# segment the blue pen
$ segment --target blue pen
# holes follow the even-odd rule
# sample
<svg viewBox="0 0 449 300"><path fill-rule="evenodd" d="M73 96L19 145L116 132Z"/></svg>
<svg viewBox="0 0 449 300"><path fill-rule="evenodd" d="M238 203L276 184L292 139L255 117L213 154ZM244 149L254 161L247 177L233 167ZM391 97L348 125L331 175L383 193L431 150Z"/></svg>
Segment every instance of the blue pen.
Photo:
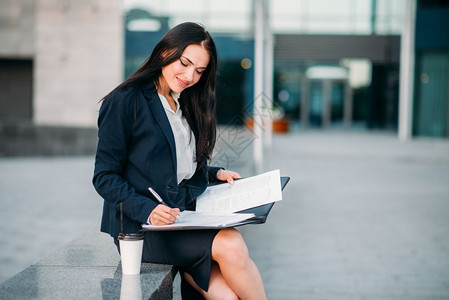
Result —
<svg viewBox="0 0 449 300"><path fill-rule="evenodd" d="M152 194L158 201L160 203L164 205L168 206L170 205L167 205L156 191L150 187L148 189Z"/></svg>

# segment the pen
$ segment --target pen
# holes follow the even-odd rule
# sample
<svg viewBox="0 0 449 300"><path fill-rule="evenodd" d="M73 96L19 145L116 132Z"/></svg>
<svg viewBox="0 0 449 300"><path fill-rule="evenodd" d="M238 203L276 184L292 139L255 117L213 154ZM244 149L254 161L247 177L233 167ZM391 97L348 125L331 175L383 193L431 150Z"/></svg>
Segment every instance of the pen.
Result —
<svg viewBox="0 0 449 300"><path fill-rule="evenodd" d="M148 189L152 194L158 201L160 203L164 205L168 206L170 205L167 205L156 191L150 187Z"/></svg>
<svg viewBox="0 0 449 300"><path fill-rule="evenodd" d="M148 189L158 201L160 203L166 206L170 207L169 205L165 203L158 193L153 189L150 186ZM176 217L176 219L179 219L180 217L179 213Z"/></svg>

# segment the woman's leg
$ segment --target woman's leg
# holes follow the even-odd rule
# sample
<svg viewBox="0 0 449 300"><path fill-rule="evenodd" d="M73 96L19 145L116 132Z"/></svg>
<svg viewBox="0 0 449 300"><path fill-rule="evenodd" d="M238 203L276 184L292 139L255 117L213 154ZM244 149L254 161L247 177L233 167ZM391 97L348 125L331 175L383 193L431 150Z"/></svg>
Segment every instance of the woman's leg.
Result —
<svg viewBox="0 0 449 300"><path fill-rule="evenodd" d="M202 294L205 299L213 299L234 300L238 300L237 295L233 291L227 284L222 275L219 267L216 262L212 261L209 286L207 293L203 290L196 284L191 275L184 271L184 276L187 282L192 286L199 292Z"/></svg>
<svg viewBox="0 0 449 300"><path fill-rule="evenodd" d="M212 246L212 259L218 263L220 273L225 282L240 299L266 299L263 283L259 272L255 264L249 256L247 247L239 231L232 228L228 228L220 231L215 237Z"/></svg>

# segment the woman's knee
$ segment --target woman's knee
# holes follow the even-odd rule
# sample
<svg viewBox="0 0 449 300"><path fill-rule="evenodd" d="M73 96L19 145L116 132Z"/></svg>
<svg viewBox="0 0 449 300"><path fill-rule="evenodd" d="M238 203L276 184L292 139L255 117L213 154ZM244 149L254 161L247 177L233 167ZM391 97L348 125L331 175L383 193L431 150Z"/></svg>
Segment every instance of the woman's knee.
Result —
<svg viewBox="0 0 449 300"><path fill-rule="evenodd" d="M249 257L248 250L245 242L239 231L231 228L222 230L217 234L213 242L212 249L212 258L219 262L223 262L227 260L231 260L234 264L239 263L246 264Z"/></svg>
<svg viewBox="0 0 449 300"><path fill-rule="evenodd" d="M203 293L206 299L213 299L234 300L238 300L239 298L226 282L217 263L212 261L211 270L211 276L209 285L209 289L207 293Z"/></svg>

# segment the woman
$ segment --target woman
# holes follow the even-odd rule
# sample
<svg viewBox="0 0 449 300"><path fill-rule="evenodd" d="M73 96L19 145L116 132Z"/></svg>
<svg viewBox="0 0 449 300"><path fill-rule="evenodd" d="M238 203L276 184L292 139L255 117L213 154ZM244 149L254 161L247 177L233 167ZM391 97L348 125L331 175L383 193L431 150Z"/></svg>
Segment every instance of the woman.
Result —
<svg viewBox="0 0 449 300"><path fill-rule="evenodd" d="M151 55L137 71L104 98L98 117L99 136L93 182L97 191L104 199L101 231L111 234L118 248L117 238L120 231L119 204L123 203L125 234L140 231L142 222L157 225L174 223L181 210L194 208L195 200L206 188L209 181L227 181L232 185L234 178L240 177L238 173L206 165L212 153L216 138L215 109L215 90L217 58L214 42L208 32L202 27L193 23L183 23L170 30L155 47ZM142 260L147 262L171 264L177 266L186 281L207 299L266 299L261 278L256 266L249 256L245 241L236 229L218 230L204 230L157 232L145 232ZM161 205L149 191L149 187L153 188L168 205Z"/></svg>

